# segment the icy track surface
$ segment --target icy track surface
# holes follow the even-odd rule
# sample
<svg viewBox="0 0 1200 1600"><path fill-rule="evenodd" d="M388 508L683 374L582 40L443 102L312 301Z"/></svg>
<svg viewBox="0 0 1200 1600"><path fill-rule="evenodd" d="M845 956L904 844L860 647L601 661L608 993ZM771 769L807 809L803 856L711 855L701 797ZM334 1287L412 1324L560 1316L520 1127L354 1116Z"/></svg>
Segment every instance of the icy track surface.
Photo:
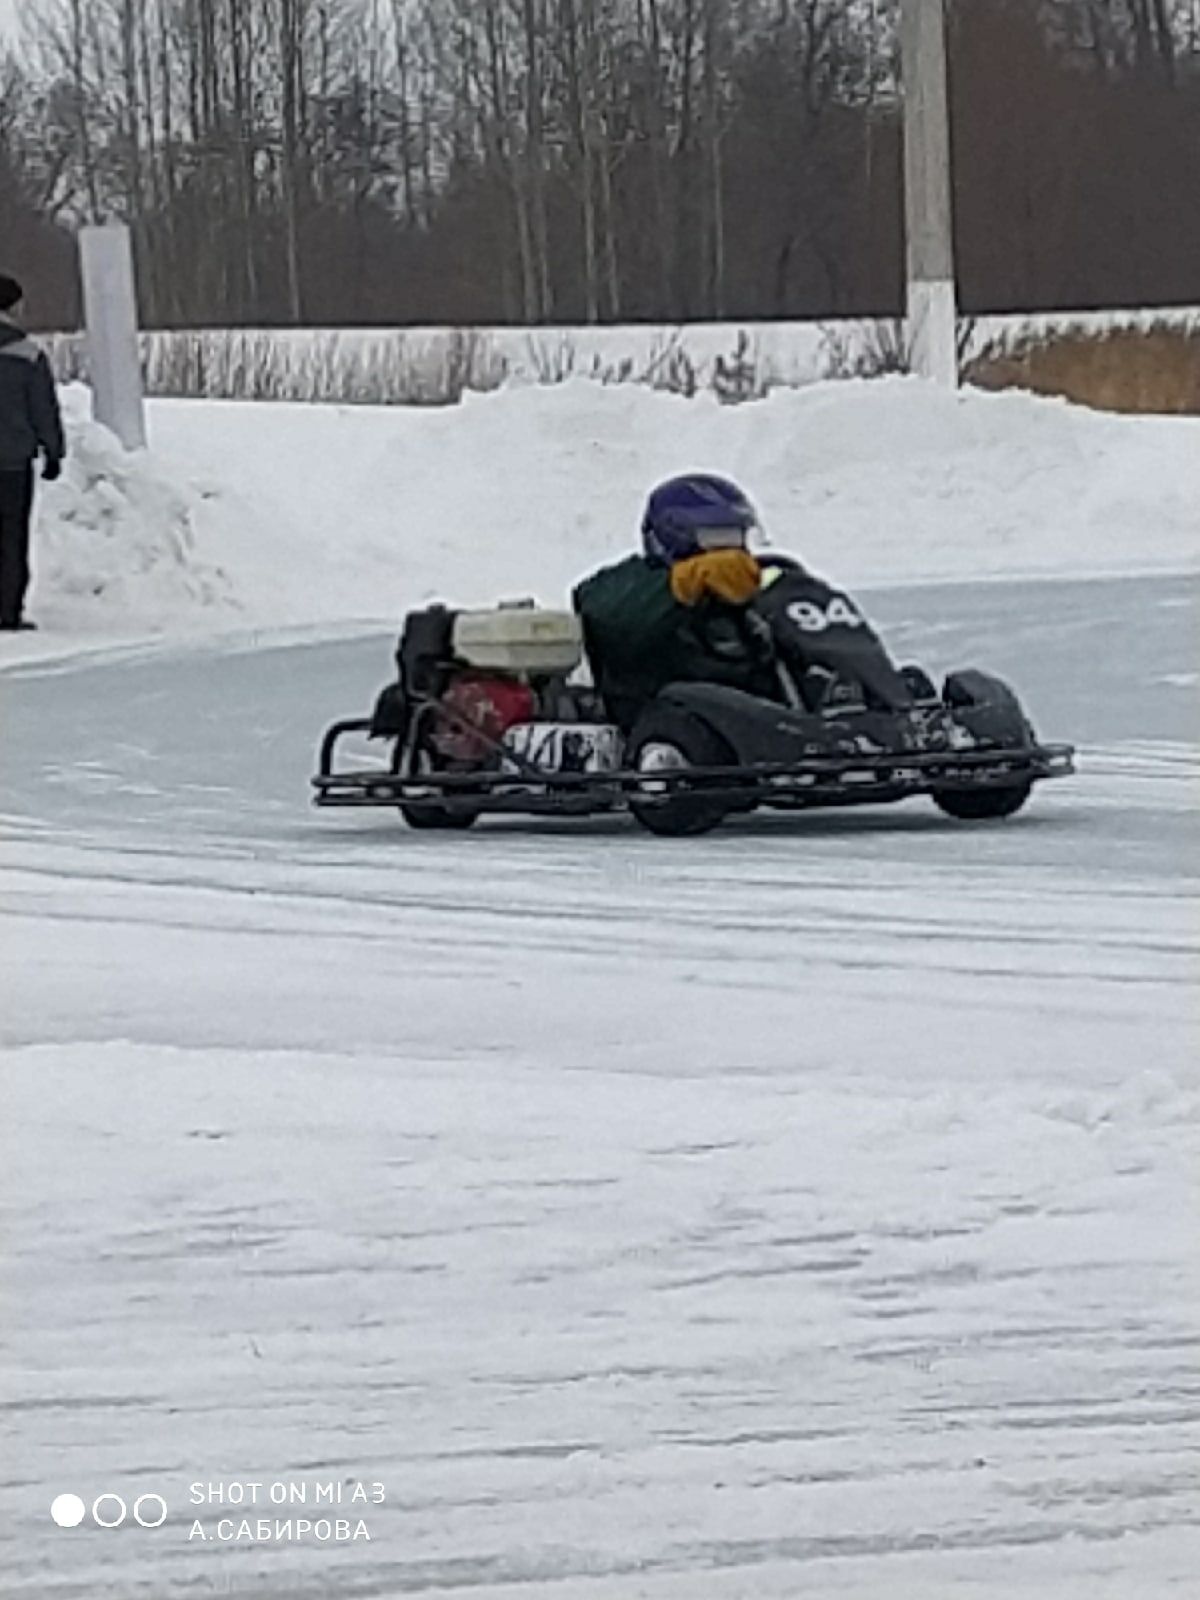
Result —
<svg viewBox="0 0 1200 1600"><path fill-rule="evenodd" d="M654 842L625 823L488 826L449 840L406 833L385 814L344 819L307 811L307 776L322 722L364 709L388 672L392 640L125 657L5 673L0 1040L4 1046L0 1592L46 1600L446 1595L605 1600L812 1596L827 1600L1142 1600L1195 1594L1200 1561L1200 1307L1196 1021L1197 582L1157 579L912 590L864 597L902 659L987 666L1015 677L1044 736L1079 740L1083 769L1008 824L964 827L920 804L869 813L757 819L700 842ZM359 1509L371 1539L348 1544L218 1542L218 1508L187 1503L195 1482L383 1483L386 1502ZM48 1505L61 1493L162 1494L171 1512L159 1530L54 1527Z"/></svg>

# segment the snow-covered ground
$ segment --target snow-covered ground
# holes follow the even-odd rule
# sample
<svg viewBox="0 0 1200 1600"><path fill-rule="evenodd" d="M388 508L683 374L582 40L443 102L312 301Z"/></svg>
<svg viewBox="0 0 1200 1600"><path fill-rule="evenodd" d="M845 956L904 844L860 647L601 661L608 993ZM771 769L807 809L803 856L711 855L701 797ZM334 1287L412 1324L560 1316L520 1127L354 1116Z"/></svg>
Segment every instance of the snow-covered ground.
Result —
<svg viewBox="0 0 1200 1600"><path fill-rule="evenodd" d="M471 603L525 591L557 603L583 570L632 546L648 486L670 472L701 467L729 472L753 492L772 541L852 586L1024 575L1068 575L1195 569L1200 562L1200 423L1193 419L1121 419L1019 394L943 393L909 379L823 384L738 407L586 382L468 397L462 406L429 410L165 401L151 405L152 454L130 457L86 419L87 391L68 391L74 448L62 483L44 489L31 610L44 624L44 637L5 641L3 660L43 658L93 642L294 626L392 625L405 607L431 594Z"/></svg>
<svg viewBox="0 0 1200 1600"><path fill-rule="evenodd" d="M907 384L800 396L734 412L636 394L516 393L426 415L159 406L154 457L130 463L92 434L104 470L48 494L39 614L46 634L5 645L0 853L3 1084L0 1594L17 1597L532 1595L552 1600L723 1600L785 1596L1081 1600L1191 1595L1200 1561L1200 1264L1196 1255L1200 1096L1195 1029L1199 584L1195 577L1196 425L1118 422L1012 397L950 401ZM973 661L1014 677L1044 734L1082 744L1081 776L1043 789L1012 823L967 828L925 807L752 820L701 842L655 842L624 823L488 825L452 840L403 832L387 815L324 817L307 810L307 777L322 722L364 708L391 666L387 620L434 588L463 599L533 588L550 600L587 565L622 547L647 480L691 460L727 467L756 489L776 539L857 588L899 655L940 669ZM163 1527L56 1528L48 1507L58 1494L164 1497ZM369 1541L223 1539L246 1523L329 1516L310 1497L332 1483ZM117 601L66 586L93 539L156 556ZM193 1505L189 1485L263 1484L257 1506ZM277 1484L304 1486L307 1506L264 1504Z"/></svg>

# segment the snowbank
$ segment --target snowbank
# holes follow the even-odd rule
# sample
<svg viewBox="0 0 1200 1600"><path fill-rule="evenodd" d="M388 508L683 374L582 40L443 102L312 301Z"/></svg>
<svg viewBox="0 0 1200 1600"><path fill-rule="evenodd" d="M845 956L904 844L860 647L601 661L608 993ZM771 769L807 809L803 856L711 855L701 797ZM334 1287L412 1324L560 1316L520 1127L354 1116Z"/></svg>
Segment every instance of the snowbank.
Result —
<svg viewBox="0 0 1200 1600"><path fill-rule="evenodd" d="M127 453L111 433L90 419L90 393L78 384L63 391L63 409L70 445L62 479L55 485L42 485L34 553L36 584L31 605L52 618L52 634L116 626L141 628L167 625L168 619L228 605L234 598L228 577L198 552L192 520L197 497L149 452Z"/></svg>
<svg viewBox="0 0 1200 1600"><path fill-rule="evenodd" d="M73 454L63 483L42 489L32 609L44 632L5 647L7 660L116 637L393 622L406 607L433 595L465 603L527 592L558 602L582 571L631 547L645 490L664 473L695 467L723 470L743 481L757 498L771 539L852 587L1018 576L1192 569L1197 564L1196 509L1200 504L1200 420L1112 417L1021 394L943 393L910 378L822 384L741 407L583 381L468 396L460 407L430 410L179 401L152 403L152 451L131 457L84 416L85 391L67 391Z"/></svg>

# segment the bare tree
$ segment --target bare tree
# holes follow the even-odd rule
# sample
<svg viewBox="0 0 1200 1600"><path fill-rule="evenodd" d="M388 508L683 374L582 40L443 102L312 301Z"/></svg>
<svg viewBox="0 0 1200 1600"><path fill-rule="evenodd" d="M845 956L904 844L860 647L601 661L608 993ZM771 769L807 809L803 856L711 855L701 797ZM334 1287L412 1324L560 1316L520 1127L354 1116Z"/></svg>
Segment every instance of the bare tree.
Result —
<svg viewBox="0 0 1200 1600"><path fill-rule="evenodd" d="M893 58L895 0L26 0L26 50L0 74L0 203L6 250L56 262L65 238L54 224L112 216L132 223L147 316L161 323L333 320L545 321L895 312L901 297L900 153ZM955 0L955 120L964 301L969 307L1193 299L1200 226L1192 176L1200 135L1200 0Z"/></svg>

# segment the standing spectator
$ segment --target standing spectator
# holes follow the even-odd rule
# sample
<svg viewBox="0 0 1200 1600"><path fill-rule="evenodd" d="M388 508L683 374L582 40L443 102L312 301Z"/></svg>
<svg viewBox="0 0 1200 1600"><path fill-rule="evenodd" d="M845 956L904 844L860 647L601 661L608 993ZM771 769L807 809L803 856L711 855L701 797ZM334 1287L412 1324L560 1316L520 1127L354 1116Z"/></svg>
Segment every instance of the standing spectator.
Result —
<svg viewBox="0 0 1200 1600"><path fill-rule="evenodd" d="M29 541L34 492L34 463L40 453L44 459L42 478L52 482L60 476L65 444L55 385L47 357L15 321L24 293L17 280L0 274L0 631L31 629L36 625L22 617L29 576Z"/></svg>

